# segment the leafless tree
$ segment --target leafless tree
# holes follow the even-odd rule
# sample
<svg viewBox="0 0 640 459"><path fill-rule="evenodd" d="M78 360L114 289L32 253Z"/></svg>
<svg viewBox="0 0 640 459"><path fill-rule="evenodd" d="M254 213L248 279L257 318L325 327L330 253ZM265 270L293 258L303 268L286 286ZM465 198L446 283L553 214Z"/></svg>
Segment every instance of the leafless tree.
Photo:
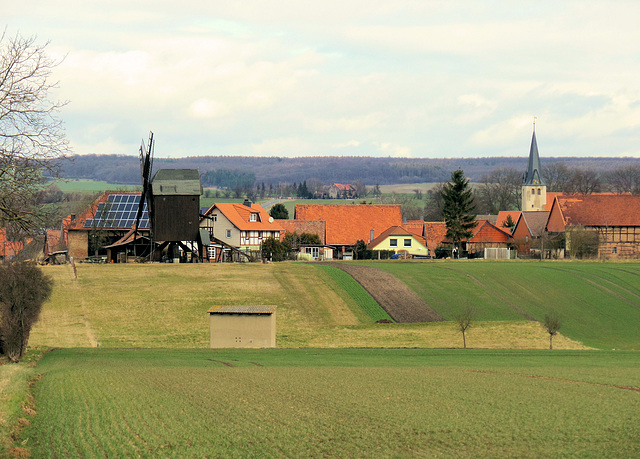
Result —
<svg viewBox="0 0 640 459"><path fill-rule="evenodd" d="M367 193L367 188L364 183L360 180L356 179L353 183L357 197L361 198L365 198L367 196L368 192Z"/></svg>
<svg viewBox="0 0 640 459"><path fill-rule="evenodd" d="M443 202L442 193L444 186L444 182L435 185L427 191L427 202L425 205L423 215L425 221L442 221L443 219L442 211L443 207Z"/></svg>
<svg viewBox="0 0 640 459"><path fill-rule="evenodd" d="M482 177L478 186L474 188L476 205L479 213L486 213L495 214L502 210L515 210L519 209L520 203L520 197L522 182L522 173L512 168L500 168L487 175Z"/></svg>
<svg viewBox="0 0 640 459"><path fill-rule="evenodd" d="M609 185L611 191L618 193L630 193L635 195L640 194L640 166L636 165L632 165L622 168L616 169L604 175L605 180Z"/></svg>
<svg viewBox="0 0 640 459"><path fill-rule="evenodd" d="M587 194L596 193L601 191L602 184L598 174L596 171L588 169L584 170L581 169L574 171L571 179L568 184L568 188L565 192L587 195Z"/></svg>
<svg viewBox="0 0 640 459"><path fill-rule="evenodd" d="M560 319L556 313L553 311L545 315L544 321L542 325L549 334L550 336L550 344L549 348L553 350L553 346L552 342L553 338L557 333L562 325Z"/></svg>
<svg viewBox="0 0 640 459"><path fill-rule="evenodd" d="M60 162L70 151L59 114L60 109L67 103L49 99L51 90L57 87L57 82L51 82L52 71L60 63L48 58L46 51L48 43L38 44L35 37L24 38L19 35L9 39L3 33L0 37L0 226L13 226L25 231L32 231L37 227L40 216L38 196L43 180L43 171L53 174L57 173Z"/></svg>
<svg viewBox="0 0 640 459"><path fill-rule="evenodd" d="M473 306L468 305L460 312L454 316L454 319L458 328L462 334L463 340L463 345L466 350L466 332L471 326L476 316L476 312Z"/></svg>
<svg viewBox="0 0 640 459"><path fill-rule="evenodd" d="M549 192L568 192L568 185L573 175L567 164L560 162L554 162L542 168L542 173L543 179Z"/></svg>

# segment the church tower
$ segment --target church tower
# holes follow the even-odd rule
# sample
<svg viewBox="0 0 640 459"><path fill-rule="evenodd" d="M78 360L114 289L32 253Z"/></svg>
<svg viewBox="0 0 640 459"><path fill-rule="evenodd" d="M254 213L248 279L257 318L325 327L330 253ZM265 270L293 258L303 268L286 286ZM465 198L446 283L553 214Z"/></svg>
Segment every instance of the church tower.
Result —
<svg viewBox="0 0 640 459"><path fill-rule="evenodd" d="M542 180L540 163L536 138L535 131L535 121L530 150L528 169L524 177L522 189L522 211L544 211L546 203L546 187Z"/></svg>

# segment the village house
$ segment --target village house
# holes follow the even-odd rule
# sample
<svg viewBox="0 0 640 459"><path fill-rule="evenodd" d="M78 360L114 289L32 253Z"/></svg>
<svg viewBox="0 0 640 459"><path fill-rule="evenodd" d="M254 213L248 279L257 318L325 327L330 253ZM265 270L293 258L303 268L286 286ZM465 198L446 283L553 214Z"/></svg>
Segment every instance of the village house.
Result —
<svg viewBox="0 0 640 459"><path fill-rule="evenodd" d="M408 255L427 258L429 255L426 239L422 236L417 235L411 232L402 226L393 226L384 231L367 245L367 248L371 250L381 250L394 251L397 253L404 253Z"/></svg>
<svg viewBox="0 0 640 459"><path fill-rule="evenodd" d="M328 190L328 196L333 199L351 199L356 197L356 191L354 186L350 184L333 183Z"/></svg>
<svg viewBox="0 0 640 459"><path fill-rule="evenodd" d="M401 205L315 205L296 204L294 218L298 220L315 221L323 221L326 225L326 245L335 248L334 258L349 258L351 251L358 241L361 240L368 244L384 231L391 227L402 225Z"/></svg>
<svg viewBox="0 0 640 459"><path fill-rule="evenodd" d="M532 249L539 254L541 250L545 250L544 243L546 235L546 226L549 214L549 211L527 211L521 212L512 231L512 234L518 254L528 256L532 254Z"/></svg>
<svg viewBox="0 0 640 459"><path fill-rule="evenodd" d="M599 241L598 256L609 258L640 258L640 196L634 195L603 194L564 195L555 197L546 226L547 231L552 234L565 233L566 251L570 254L572 250L572 231L580 228L597 233Z"/></svg>
<svg viewBox="0 0 640 459"><path fill-rule="evenodd" d="M258 252L264 240L271 237L279 239L283 229L266 211L263 207L246 199L243 203L215 203L204 213L199 226L208 231L211 241L209 248L209 260L222 261L222 252L226 249L236 252Z"/></svg>

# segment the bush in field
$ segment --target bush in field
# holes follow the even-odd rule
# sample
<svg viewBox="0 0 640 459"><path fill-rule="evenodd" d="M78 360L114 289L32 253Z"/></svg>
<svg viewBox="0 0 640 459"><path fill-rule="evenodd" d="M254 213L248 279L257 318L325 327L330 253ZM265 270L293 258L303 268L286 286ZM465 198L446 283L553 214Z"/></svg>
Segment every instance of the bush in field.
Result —
<svg viewBox="0 0 640 459"><path fill-rule="evenodd" d="M559 330L561 326L561 321L557 314L553 311L550 313L545 315L543 326L550 336L550 349L553 349L552 340Z"/></svg>
<svg viewBox="0 0 640 459"><path fill-rule="evenodd" d="M467 306L464 310L454 316L454 319L458 327L462 334L463 340L463 345L466 350L466 332L471 326L476 317L476 313L475 309L471 306Z"/></svg>
<svg viewBox="0 0 640 459"><path fill-rule="evenodd" d="M0 350L13 362L17 362L25 353L31 328L37 321L42 305L50 297L53 281L32 263L16 263L0 265L0 311L1 315L0 330Z"/></svg>

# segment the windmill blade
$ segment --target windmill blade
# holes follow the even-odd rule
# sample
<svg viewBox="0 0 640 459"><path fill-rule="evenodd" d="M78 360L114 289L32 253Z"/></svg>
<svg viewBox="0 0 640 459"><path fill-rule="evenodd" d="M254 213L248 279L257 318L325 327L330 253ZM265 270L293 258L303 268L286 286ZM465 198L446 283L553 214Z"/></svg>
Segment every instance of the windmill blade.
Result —
<svg viewBox="0 0 640 459"><path fill-rule="evenodd" d="M152 205L151 204L150 176L152 165L153 139L153 132L150 132L149 147L147 150L143 140L140 149L141 170L142 182L142 191L137 212L134 233L134 241L137 236L140 220L143 212L145 201L147 202L147 207L149 218L149 222L151 222L152 211L151 210Z"/></svg>

